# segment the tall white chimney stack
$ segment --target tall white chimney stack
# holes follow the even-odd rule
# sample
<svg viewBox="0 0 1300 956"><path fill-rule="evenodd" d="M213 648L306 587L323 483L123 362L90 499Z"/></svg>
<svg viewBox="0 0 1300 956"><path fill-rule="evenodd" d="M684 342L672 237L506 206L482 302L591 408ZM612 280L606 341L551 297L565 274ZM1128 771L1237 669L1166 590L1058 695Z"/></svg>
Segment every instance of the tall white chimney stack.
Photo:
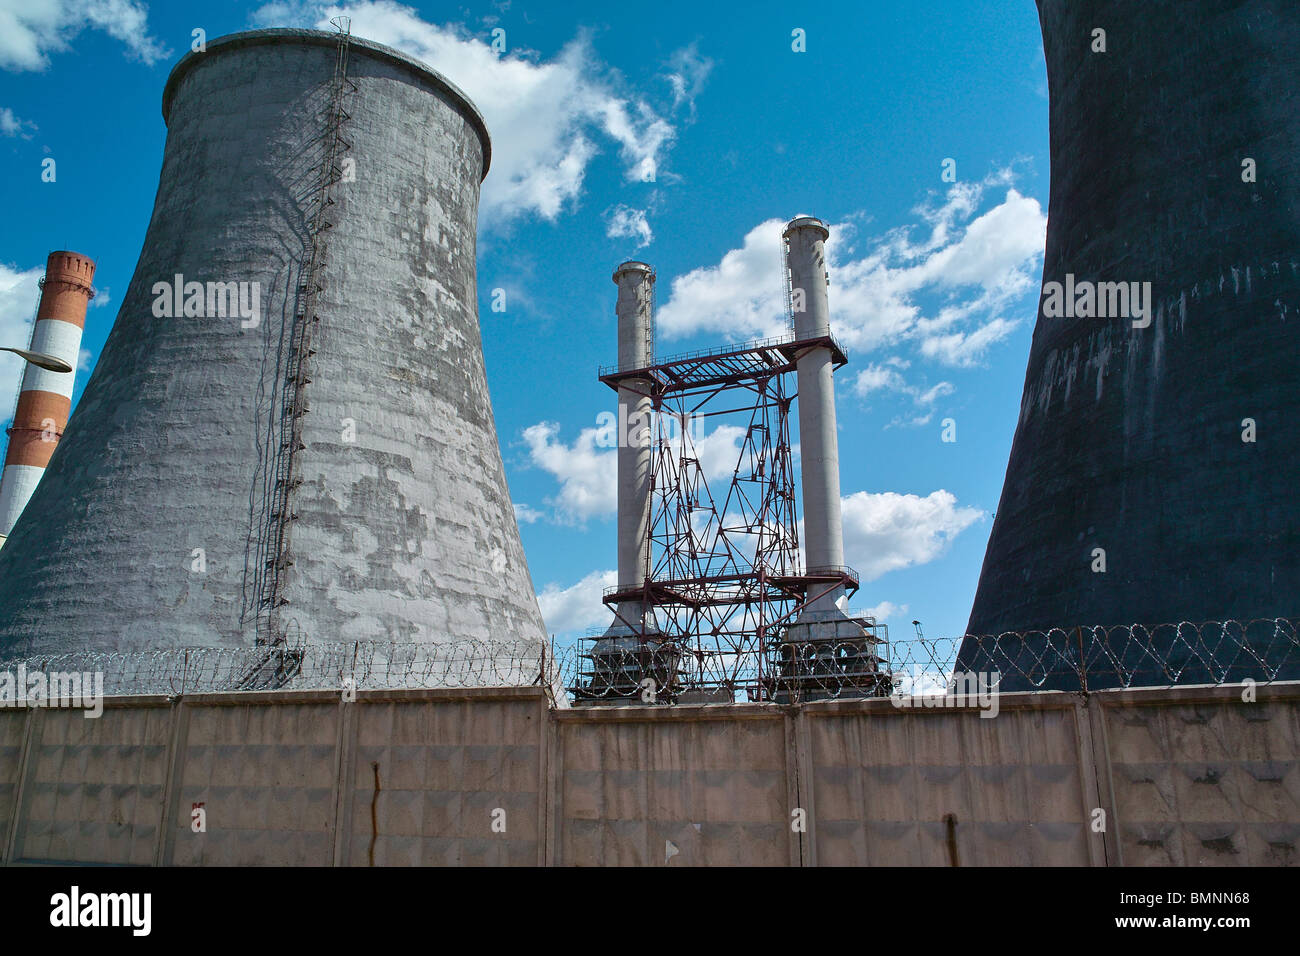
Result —
<svg viewBox="0 0 1300 956"><path fill-rule="evenodd" d="M797 360L798 408L804 517L804 540L809 574L821 568L839 568L844 566L837 429L833 377L833 357L829 343L802 350ZM830 337L825 243L830 233L825 223L811 216L793 219L783 232L790 275L791 308L797 340ZM818 612L837 610L845 590L838 586L814 601L808 610Z"/></svg>
<svg viewBox="0 0 1300 956"><path fill-rule="evenodd" d="M641 587L650 573L650 550L648 528L650 518L652 456L651 441L652 405L650 380L633 378L622 381L618 390L618 585L621 590ZM616 308L618 326L618 360L620 370L645 368L653 363L653 289L656 275L650 265L637 261L628 261L619 266L612 276L619 289ZM620 603L611 633L627 633L630 626L639 631L647 631L645 609L642 601L625 601Z"/></svg>

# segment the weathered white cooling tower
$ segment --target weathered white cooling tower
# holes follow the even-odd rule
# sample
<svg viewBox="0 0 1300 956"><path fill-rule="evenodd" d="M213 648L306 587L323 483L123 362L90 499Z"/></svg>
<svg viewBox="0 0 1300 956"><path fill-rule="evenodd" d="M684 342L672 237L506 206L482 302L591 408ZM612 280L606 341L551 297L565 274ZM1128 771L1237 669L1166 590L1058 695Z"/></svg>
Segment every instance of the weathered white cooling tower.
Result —
<svg viewBox="0 0 1300 956"><path fill-rule="evenodd" d="M303 30L266 30L227 36L179 61L162 96L168 135L156 201L140 258L110 337L47 472L0 555L0 656L50 650L167 648L182 645L243 646L301 632L310 641L543 641L544 631L512 511L487 388L478 322L475 265L477 203L491 148L483 120L469 99L441 76L405 55L370 42Z"/></svg>

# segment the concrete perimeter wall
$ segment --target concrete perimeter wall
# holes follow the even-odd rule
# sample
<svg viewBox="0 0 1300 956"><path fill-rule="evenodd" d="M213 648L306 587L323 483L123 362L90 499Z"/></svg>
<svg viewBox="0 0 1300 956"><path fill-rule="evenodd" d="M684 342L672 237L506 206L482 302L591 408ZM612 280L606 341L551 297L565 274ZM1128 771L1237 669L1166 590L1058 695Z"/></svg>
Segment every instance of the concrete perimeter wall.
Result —
<svg viewBox="0 0 1300 956"><path fill-rule="evenodd" d="M1002 695L995 719L968 708L896 708L889 700L816 702L793 708L762 704L553 710L541 688L357 692L355 703L325 691L108 698L102 718L51 708L0 709L0 856L10 865L56 862L183 865L1295 865L1300 834L1300 682L1258 687L1256 702L1243 702L1240 686L1105 692L1084 697L1055 693ZM206 812L206 832L194 833L189 822L196 804Z"/></svg>

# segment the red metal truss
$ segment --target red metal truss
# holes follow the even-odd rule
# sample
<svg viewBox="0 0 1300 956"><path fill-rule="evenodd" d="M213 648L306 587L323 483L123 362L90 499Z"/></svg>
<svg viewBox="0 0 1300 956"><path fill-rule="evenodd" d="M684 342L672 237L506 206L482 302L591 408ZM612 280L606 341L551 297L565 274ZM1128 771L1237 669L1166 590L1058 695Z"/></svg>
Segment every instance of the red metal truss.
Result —
<svg viewBox="0 0 1300 956"><path fill-rule="evenodd" d="M796 475L792 464L790 427L795 361L807 347L830 347L837 367L848 362L843 350L830 337L802 340L790 336L678 356L645 368L602 368L600 379L612 388L649 389L654 411L649 576L637 588L607 588L603 598L616 620L634 631L642 647L655 650L662 693L671 693L663 678L684 689L748 693L750 699L768 699L772 676L764 673L765 659L774 659L786 626L809 603L837 585L852 595L858 588L858 576L849 568L803 569L799 549ZM640 601L647 610L644 622L620 619L619 604ZM729 438L734 451L728 470L718 468L719 444ZM671 645L674 674L663 677L664 648Z"/></svg>

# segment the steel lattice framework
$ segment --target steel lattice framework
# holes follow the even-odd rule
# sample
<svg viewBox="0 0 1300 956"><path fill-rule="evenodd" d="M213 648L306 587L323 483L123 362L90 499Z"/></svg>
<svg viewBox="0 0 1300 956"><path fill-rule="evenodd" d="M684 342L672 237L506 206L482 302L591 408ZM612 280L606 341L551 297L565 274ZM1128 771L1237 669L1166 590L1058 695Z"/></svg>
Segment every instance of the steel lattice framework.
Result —
<svg viewBox="0 0 1300 956"><path fill-rule="evenodd" d="M796 480L791 457L790 415L795 396L790 387L798 356L809 347L829 347L837 368L848 362L844 352L830 336L797 341L794 335L678 356L644 368L601 368L600 380L613 389L631 388L652 398L652 487L649 525L651 567L639 587L606 589L603 600L619 622L631 628L656 665L644 672L654 677L659 695L671 698L683 687L747 692L751 699L771 699L773 650L782 642L785 628L807 604L838 585L851 595L858 587L858 575L847 567L802 569L799 550ZM702 443L705 423L739 449L729 476L715 482L717 445ZM602 686L610 680L588 640L586 686ZM627 620L618 613L620 602L640 601L647 610L644 622ZM634 430L624 426L620 441Z"/></svg>

